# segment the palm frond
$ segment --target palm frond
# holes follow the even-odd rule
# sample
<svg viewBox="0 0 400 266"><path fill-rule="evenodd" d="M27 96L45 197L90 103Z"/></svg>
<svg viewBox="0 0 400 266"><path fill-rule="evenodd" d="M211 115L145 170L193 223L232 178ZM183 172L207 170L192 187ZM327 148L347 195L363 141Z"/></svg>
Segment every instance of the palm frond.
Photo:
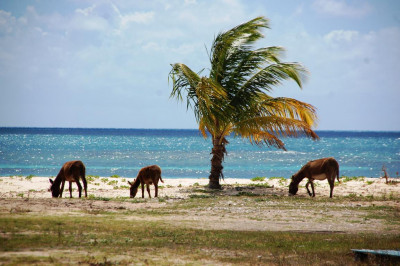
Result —
<svg viewBox="0 0 400 266"><path fill-rule="evenodd" d="M318 139L318 137L308 124L306 122L290 118L281 117L277 116L270 116L266 117L254 117L246 119L235 124L233 131L237 134L247 138L252 142L254 142L259 145L264 143L270 146L274 146L278 148L284 147L278 143L280 142L275 141L281 137L297 137L303 135L314 139Z"/></svg>
<svg viewBox="0 0 400 266"><path fill-rule="evenodd" d="M236 65L235 63L237 59L234 57L236 50L242 50L246 51L250 50L250 45L259 39L263 37L261 30L263 28L268 28L269 24L267 19L263 17L258 17L240 25L226 32L221 33L216 36L211 49L211 68L210 77L219 82L225 77L227 72Z"/></svg>
<svg viewBox="0 0 400 266"><path fill-rule="evenodd" d="M231 72L225 73L227 74L221 81L222 85L233 89L240 88L242 84L246 81L246 78L248 78L261 68L267 64L279 63L280 61L279 57L280 57L284 50L282 47L275 47L270 47L262 48L252 51L242 50L238 50L232 57L230 64L234 65L236 66L230 68Z"/></svg>
<svg viewBox="0 0 400 266"><path fill-rule="evenodd" d="M198 121L203 120L205 126L209 127L213 124L218 120L226 120L226 114L223 110L223 105L225 101L226 95L225 89L220 86L219 84L208 78L202 77L196 88L196 96L197 102L195 106L196 111L194 112L198 114Z"/></svg>
<svg viewBox="0 0 400 266"><path fill-rule="evenodd" d="M308 70L300 64L296 63L275 63L277 64L272 64L258 71L242 85L242 90L255 92L264 90L271 91L273 87L279 85L282 81L290 79L294 80L300 88L302 88L302 84L305 80L308 74Z"/></svg>
<svg viewBox="0 0 400 266"><path fill-rule="evenodd" d="M196 97L196 87L200 80L200 76L184 64L178 63L172 65L172 69L169 74L169 77L172 81L173 88L169 98L176 98L179 100L183 101L183 93L185 92L187 96L187 109L192 104L196 102L195 95Z"/></svg>
<svg viewBox="0 0 400 266"><path fill-rule="evenodd" d="M265 94L261 94L259 97L260 102L259 109L262 116L268 116L270 115L284 117L300 120L306 123L310 126L315 126L318 120L316 114L316 108L310 104L291 98L282 97L278 97L274 98L269 96Z"/></svg>

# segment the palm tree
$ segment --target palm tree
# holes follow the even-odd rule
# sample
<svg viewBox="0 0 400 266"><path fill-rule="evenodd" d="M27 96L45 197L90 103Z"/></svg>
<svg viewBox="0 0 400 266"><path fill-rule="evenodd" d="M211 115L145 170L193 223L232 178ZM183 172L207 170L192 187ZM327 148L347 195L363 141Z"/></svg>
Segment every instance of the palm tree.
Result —
<svg viewBox="0 0 400 266"><path fill-rule="evenodd" d="M215 189L221 189L219 181L223 176L223 168L222 164L226 153L227 137L232 134L246 138L253 144L271 146L285 150L284 144L279 138L286 137L296 137L301 135L317 139L318 137L312 128L317 118L315 109L312 105L290 98L269 96L274 86L281 84L285 80L294 80L300 88L307 73L306 69L299 63L286 63L279 59L284 49L276 46L257 49L253 49L252 44L263 36L261 30L269 27L267 18L258 17L217 35L213 42L209 55L211 66L208 77L195 72L182 63L173 64L169 75L173 85L171 96L180 100L186 98L187 108L192 108L199 126L199 129L205 138L209 134L212 138L212 149L211 170L209 178L209 187Z"/></svg>

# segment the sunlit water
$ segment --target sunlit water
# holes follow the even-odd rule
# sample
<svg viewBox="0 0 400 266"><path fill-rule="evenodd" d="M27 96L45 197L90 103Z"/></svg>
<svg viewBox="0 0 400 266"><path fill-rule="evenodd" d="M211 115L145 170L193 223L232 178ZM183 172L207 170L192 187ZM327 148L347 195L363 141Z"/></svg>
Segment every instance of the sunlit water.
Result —
<svg viewBox="0 0 400 266"><path fill-rule="evenodd" d="M0 176L20 175L55 176L64 162L79 159L85 163L88 175L135 177L141 167L152 164L160 164L165 178L208 177L210 169L211 139L205 139L195 130L154 130L132 129L52 129L30 128L0 128ZM284 139L287 151L278 150L273 148L253 146L245 139L230 137L224 164L224 176L232 178L250 178L258 176L276 176L288 178L309 160L325 157L335 157L340 165L340 175L378 177L382 175L382 165L386 166L391 176L396 176L396 172L400 172L400 132L345 132L323 131L318 133L321 139L317 142L306 138Z"/></svg>

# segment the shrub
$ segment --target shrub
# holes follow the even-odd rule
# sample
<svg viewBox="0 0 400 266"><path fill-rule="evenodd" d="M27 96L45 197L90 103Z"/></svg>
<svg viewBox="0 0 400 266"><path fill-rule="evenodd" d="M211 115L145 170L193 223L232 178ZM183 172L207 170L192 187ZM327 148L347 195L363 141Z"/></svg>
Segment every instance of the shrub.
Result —
<svg viewBox="0 0 400 266"><path fill-rule="evenodd" d="M27 180L33 180L31 179L35 176L33 175L29 175L24 178Z"/></svg>
<svg viewBox="0 0 400 266"><path fill-rule="evenodd" d="M360 181L364 181L365 177L360 176L356 177L357 176L350 177L346 176L342 176L342 178L341 176L342 182L346 182L359 180Z"/></svg>
<svg viewBox="0 0 400 266"><path fill-rule="evenodd" d="M270 177L269 180L276 180L274 179L278 180L282 180L285 181L287 180L283 177Z"/></svg>
<svg viewBox="0 0 400 266"><path fill-rule="evenodd" d="M110 198L102 197L98 197L92 194L90 194L87 199L92 200L97 200L108 201L112 200Z"/></svg>
<svg viewBox="0 0 400 266"><path fill-rule="evenodd" d="M118 184L118 181L117 180L113 180L107 183L109 185L114 185Z"/></svg>
<svg viewBox="0 0 400 266"><path fill-rule="evenodd" d="M265 180L265 177L255 177L250 180L254 182L257 181L261 181L261 182Z"/></svg>
<svg viewBox="0 0 400 266"><path fill-rule="evenodd" d="M255 187L259 187L268 188L272 188L274 187L270 185L266 182L264 183L251 184L248 186Z"/></svg>
<svg viewBox="0 0 400 266"><path fill-rule="evenodd" d="M210 195L204 195L194 194L190 194L189 197L192 198L204 198L205 199L206 198L210 198L214 196Z"/></svg>
<svg viewBox="0 0 400 266"><path fill-rule="evenodd" d="M251 196L249 197L254 196L259 196L251 192L244 191L240 191L236 196Z"/></svg>

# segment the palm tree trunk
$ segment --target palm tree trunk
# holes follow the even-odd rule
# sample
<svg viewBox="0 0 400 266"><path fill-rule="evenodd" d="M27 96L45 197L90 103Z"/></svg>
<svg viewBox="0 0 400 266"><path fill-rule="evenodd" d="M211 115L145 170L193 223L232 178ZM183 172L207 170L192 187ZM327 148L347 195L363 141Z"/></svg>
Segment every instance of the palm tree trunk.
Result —
<svg viewBox="0 0 400 266"><path fill-rule="evenodd" d="M223 174L222 172L223 168L222 163L224 159L224 156L226 152L225 145L227 142L225 139L221 141L221 138L213 138L213 148L211 154L213 155L211 161L211 172L209 178L209 188L214 189L221 189L221 185L220 185L219 181L222 176L223 179Z"/></svg>

